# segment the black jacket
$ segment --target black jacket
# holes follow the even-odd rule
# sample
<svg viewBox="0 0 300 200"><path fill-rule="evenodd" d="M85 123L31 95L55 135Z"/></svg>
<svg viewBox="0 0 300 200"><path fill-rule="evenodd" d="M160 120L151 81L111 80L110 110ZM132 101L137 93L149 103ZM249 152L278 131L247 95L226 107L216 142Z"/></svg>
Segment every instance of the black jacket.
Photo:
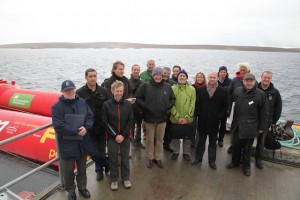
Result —
<svg viewBox="0 0 300 200"><path fill-rule="evenodd" d="M83 86L76 91L77 94L86 101L92 111L94 115L94 130L96 131L95 133L99 132L96 130L99 130L103 128L102 115L102 106L104 102L111 98L106 88L102 87L97 84L96 86L96 90L94 92L87 87L89 86L85 85Z"/></svg>
<svg viewBox="0 0 300 200"><path fill-rule="evenodd" d="M124 92L123 97L126 99L130 97L130 88L128 79L124 76L123 77L119 77L115 75L112 75L112 76L104 81L103 86L104 87L106 88L111 97L113 97L111 90L111 86L113 83L114 82L118 80L118 81L122 81L124 85Z"/></svg>
<svg viewBox="0 0 300 200"><path fill-rule="evenodd" d="M159 83L156 83L151 77L151 80L143 85L138 92L136 101L138 104L143 110L143 118L146 122L151 123L162 123L167 121L169 116L170 110L175 103L175 97L172 89L170 85L168 84L163 80Z"/></svg>
<svg viewBox="0 0 300 200"><path fill-rule="evenodd" d="M87 103L83 99L76 95L74 100L69 100L65 99L62 95L57 102L52 106L52 120L55 131L57 136L59 152L61 158L66 159L74 159L83 158L87 154L85 146L86 145L85 141L88 134L84 135L82 140L70 139L70 136L74 138L78 136L78 127L73 124L66 123L65 118L65 114L81 114L85 115L85 121L83 126L86 128L87 132L91 132L93 125L93 115ZM65 136L69 136L68 140Z"/></svg>
<svg viewBox="0 0 300 200"><path fill-rule="evenodd" d="M129 132L131 129L133 121L132 114L132 107L130 103L122 98L123 99L118 102L114 100L116 99L111 99L107 101L103 104L102 113L102 119L105 124L106 129L108 133L108 137L113 139L117 138L115 137L120 134L121 135L125 138L128 138L129 134ZM113 135L115 134L113 133L114 131L117 135Z"/></svg>
<svg viewBox="0 0 300 200"><path fill-rule="evenodd" d="M235 103L233 118L231 129L232 133L238 130L239 134L239 138L243 139L246 138L253 138L257 136L259 130L265 131L267 127L268 119L268 102L265 95L263 91L254 86L251 90L248 90L243 86L236 89L233 94L233 99Z"/></svg>
<svg viewBox="0 0 300 200"><path fill-rule="evenodd" d="M198 128L199 132L216 133L218 132L219 126L219 120L223 119L226 115L226 113L228 105L227 97L227 93L225 89L219 86L217 87L215 92L211 99L210 100L206 85L197 89L196 106L196 114L198 117Z"/></svg>
<svg viewBox="0 0 300 200"><path fill-rule="evenodd" d="M137 94L137 92L141 87L144 83L144 81L139 78L140 79L134 79L132 75L131 76L130 80L129 78L130 93L130 97L131 97L135 98ZM133 112L137 114L141 113L141 109L140 108L137 104L138 103L134 103L132 106L133 108Z"/></svg>
<svg viewBox="0 0 300 200"><path fill-rule="evenodd" d="M222 83L219 79L218 81L218 85L221 87L225 88L227 90L232 80L226 76L223 82Z"/></svg>
<svg viewBox="0 0 300 200"><path fill-rule="evenodd" d="M276 124L276 123L279 119L281 115L282 109L282 101L280 93L274 86L271 82L270 85L266 90L263 90L261 84L262 83L259 83L258 86L258 88L262 90L266 95L267 99L269 103L269 118L268 127L272 126L270 125L272 124Z"/></svg>

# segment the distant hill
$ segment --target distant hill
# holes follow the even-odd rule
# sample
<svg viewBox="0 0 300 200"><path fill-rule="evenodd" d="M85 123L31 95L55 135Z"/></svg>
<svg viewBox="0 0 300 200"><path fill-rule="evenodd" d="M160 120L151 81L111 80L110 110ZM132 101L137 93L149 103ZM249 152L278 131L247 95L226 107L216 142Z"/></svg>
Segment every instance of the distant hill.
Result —
<svg viewBox="0 0 300 200"><path fill-rule="evenodd" d="M124 49L129 48L133 48L137 49L144 48L154 48L177 49L201 49L222 50L229 50L250 51L254 51L277 52L300 52L300 48L284 48L270 47L248 46L238 46L216 45L176 45L154 44L131 43L117 42L103 42L81 43L70 43L58 42L56 43L26 43L14 44L0 45L0 48L28 48L32 49L55 48L78 48L82 49L89 48L120 48Z"/></svg>

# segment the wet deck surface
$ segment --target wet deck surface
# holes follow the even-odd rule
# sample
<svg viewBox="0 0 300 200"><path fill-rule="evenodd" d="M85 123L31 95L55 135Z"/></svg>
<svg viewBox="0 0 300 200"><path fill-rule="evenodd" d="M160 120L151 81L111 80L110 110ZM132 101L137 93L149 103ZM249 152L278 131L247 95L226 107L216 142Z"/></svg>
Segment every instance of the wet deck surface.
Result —
<svg viewBox="0 0 300 200"><path fill-rule="evenodd" d="M115 191L110 190L110 181L109 176L105 176L102 181L97 181L93 165L87 169L88 179L88 188L91 194L91 200L98 200L100 199L111 200L183 200L206 199L227 200L255 199L259 200L263 199L282 200L280 199L295 200L300 200L300 169L273 163L265 161L263 170L255 168L254 158L252 158L251 167L252 173L250 177L244 176L242 168L228 169L224 166L231 161L231 155L227 154L228 142L227 140L223 148L218 147L217 152L217 170L213 170L208 166L207 154L204 155L202 164L193 166L188 162L182 159L182 153L176 161L171 160L171 153L165 151L163 159L165 166L164 170L155 165L151 170L146 167L146 151L142 150L132 151L131 168L131 177L132 189L125 189L122 184L119 184L119 189ZM50 200L67 199L67 192L59 190L48 198ZM78 199L85 199L76 191ZM191 149L193 159L195 150Z"/></svg>

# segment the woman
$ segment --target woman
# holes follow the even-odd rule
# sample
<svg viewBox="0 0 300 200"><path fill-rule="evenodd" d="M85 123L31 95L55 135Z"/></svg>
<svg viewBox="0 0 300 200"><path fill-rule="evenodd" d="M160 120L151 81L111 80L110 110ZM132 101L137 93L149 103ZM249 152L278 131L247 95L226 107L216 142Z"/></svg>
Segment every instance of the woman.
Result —
<svg viewBox="0 0 300 200"><path fill-rule="evenodd" d="M195 77L195 83L192 85L196 88L194 89L198 89L200 87L206 86L206 79L204 73L200 72L198 72Z"/></svg>
<svg viewBox="0 0 300 200"><path fill-rule="evenodd" d="M196 92L198 88L206 86L206 79L204 73L200 72L198 72L195 77L195 83L191 85L195 88ZM191 146L192 148L196 147L197 142L198 138L197 129L197 118L196 115L193 121L194 129L194 135L195 135L191 141Z"/></svg>
<svg viewBox="0 0 300 200"><path fill-rule="evenodd" d="M103 104L102 113L102 119L106 127L108 134L108 153L110 169L111 187L112 190L117 190L118 188L119 169L118 168L118 153L120 148L121 160L121 177L125 188L127 189L131 188L131 184L129 180L130 173L129 158L130 142L129 137L129 133L132 126L133 121L132 116L132 107L130 103L124 99L123 95L124 93L124 84L120 81L115 81L111 86L111 91L113 95L113 99L108 100Z"/></svg>

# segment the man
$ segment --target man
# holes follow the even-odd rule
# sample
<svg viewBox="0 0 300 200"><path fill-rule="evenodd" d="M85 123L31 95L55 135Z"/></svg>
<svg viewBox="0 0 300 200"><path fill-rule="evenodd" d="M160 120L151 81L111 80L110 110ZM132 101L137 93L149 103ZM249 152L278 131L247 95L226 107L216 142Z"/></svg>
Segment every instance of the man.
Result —
<svg viewBox="0 0 300 200"><path fill-rule="evenodd" d="M168 120L168 114L175 102L175 98L174 94L170 85L166 83L163 79L163 70L159 67L155 67L152 72L152 76L151 80L147 83L143 84L138 93L136 97L136 100L139 106L141 106L143 110L143 118L146 126L147 132L147 136L146 140L147 144L146 151L147 149L147 167L152 168L153 164L153 160L160 168L164 167L162 160L163 152L163 143L164 133L166 125L166 121Z"/></svg>
<svg viewBox="0 0 300 200"><path fill-rule="evenodd" d="M171 140L170 131L171 125L170 116L169 116L167 121L166 126L164 137L163 148L169 152L173 153L173 149L170 146ZM175 84L177 83L175 82L170 79L171 69L168 67L164 67L163 70L163 79L164 79L166 83L170 84L171 87L174 83Z"/></svg>
<svg viewBox="0 0 300 200"><path fill-rule="evenodd" d="M152 72L155 66L155 61L153 60L148 60L147 63L147 70L142 72L140 75L140 77L145 83L150 81L152 77Z"/></svg>
<svg viewBox="0 0 300 200"><path fill-rule="evenodd" d="M227 112L229 116L232 108L232 96L235 89L243 85L243 76L248 73L250 73L250 67L249 63L243 62L245 63L238 63L237 66L239 67L239 71L237 72L236 73L236 77L233 78L229 85L228 89L227 93L228 91L229 105L228 110ZM232 141L233 137L231 134L231 145L228 149L227 151L228 153L232 153Z"/></svg>
<svg viewBox="0 0 300 200"><path fill-rule="evenodd" d="M261 81L258 85L258 88L262 90L265 94L267 98L269 106L269 119L267 127L267 131L271 126L272 125L276 125L276 123L279 119L281 115L282 109L282 101L280 93L274 86L272 82L272 75L273 75L271 71L264 71L261 76ZM260 169L263 169L263 165L261 157L262 157L264 148L264 144L266 133L266 132L263 133L258 135L257 139L256 152L256 167Z"/></svg>
<svg viewBox="0 0 300 200"><path fill-rule="evenodd" d="M178 84L172 86L172 89L176 98L175 105L172 107L170 121L171 119L172 124L192 124L194 117L195 105L196 95L195 88L187 83L188 75L185 70L183 70L178 73ZM188 139L183 139L182 141L183 155L183 159L187 161L190 161L190 140ZM180 149L180 139L172 139L172 143L174 148L174 151L171 157L174 161L178 158Z"/></svg>
<svg viewBox="0 0 300 200"><path fill-rule="evenodd" d="M111 71L111 77L107 79L103 82L103 88L104 86L107 90L110 96L112 97L111 86L114 82L118 80L122 82L123 82L124 86L124 93L123 97L126 99L128 99L130 95L129 92L130 92L130 88L128 80L124 75L125 64L121 61L116 61L115 63L114 61Z"/></svg>
<svg viewBox="0 0 300 200"><path fill-rule="evenodd" d="M97 84L97 74L96 69L90 68L85 71L86 84L80 88L76 91L78 95L86 101L92 111L94 115L94 123L91 135L97 149L103 154L105 154L106 144L106 135L102 119L102 106L104 102L111 98L110 97L107 89ZM109 171L108 159L103 163L95 162L95 171L97 175L96 177L99 182L103 179L103 168L105 168L106 175Z"/></svg>
<svg viewBox="0 0 300 200"><path fill-rule="evenodd" d="M73 82L68 79L61 84L61 91L63 94L59 99L52 107L52 119L58 143L58 147L60 159L60 164L62 169L65 189L68 193L68 200L76 200L75 185L74 181L75 179L74 171L76 162L77 172L76 180L79 193L86 198L90 198L90 193L86 188L87 184L86 167L86 159L87 153L85 148L87 144L85 142L89 134L86 134L93 129L93 116L92 112L85 101L76 94L76 88Z"/></svg>
<svg viewBox="0 0 300 200"><path fill-rule="evenodd" d="M208 82L207 86L202 87L198 88L197 92L196 103L196 113L198 117L198 124L199 140L196 151L196 155L195 160L190 164L195 165L201 162L204 154L205 150L207 135L209 136L208 157L210 167L215 170L216 168L216 143L217 135L219 127L219 120L223 119L226 114L228 103L227 95L226 90L218 85L218 77L217 72L211 72L208 76Z"/></svg>
<svg viewBox="0 0 300 200"><path fill-rule="evenodd" d="M224 88L227 92L228 86L230 85L231 79L227 76L229 76L228 73L227 68L226 66L222 66L219 68L218 77L218 84L219 86ZM219 136L218 137L218 145L221 147L223 147L223 142L226 129L226 126L227 116L223 116L225 117L220 120Z"/></svg>
<svg viewBox="0 0 300 200"><path fill-rule="evenodd" d="M255 86L256 82L254 75L250 73L243 75L243 86L237 88L234 92L232 96L235 103L233 118L231 129L233 136L233 143L232 162L225 167L230 169L239 166L241 157L242 156L243 171L245 176L251 176L251 168L250 164L251 156L251 150L254 139L257 135L262 134L266 130L269 118L268 117L268 103L265 95L263 91L259 89Z"/></svg>
<svg viewBox="0 0 300 200"><path fill-rule="evenodd" d="M173 65L172 74L171 80L177 83L178 81L177 76L178 78L178 74L181 70L181 67L177 65L175 65L174 67Z"/></svg>
<svg viewBox="0 0 300 200"><path fill-rule="evenodd" d="M135 103L132 105L133 109L133 125L131 130L134 135L132 146L134 150L137 150L140 146L140 148L145 149L145 147L141 142L141 132L142 116L141 114L142 112L138 105ZM138 90L144 83L140 78L140 66L136 64L134 64L131 69L131 78L129 79L130 93L131 98L135 98Z"/></svg>

